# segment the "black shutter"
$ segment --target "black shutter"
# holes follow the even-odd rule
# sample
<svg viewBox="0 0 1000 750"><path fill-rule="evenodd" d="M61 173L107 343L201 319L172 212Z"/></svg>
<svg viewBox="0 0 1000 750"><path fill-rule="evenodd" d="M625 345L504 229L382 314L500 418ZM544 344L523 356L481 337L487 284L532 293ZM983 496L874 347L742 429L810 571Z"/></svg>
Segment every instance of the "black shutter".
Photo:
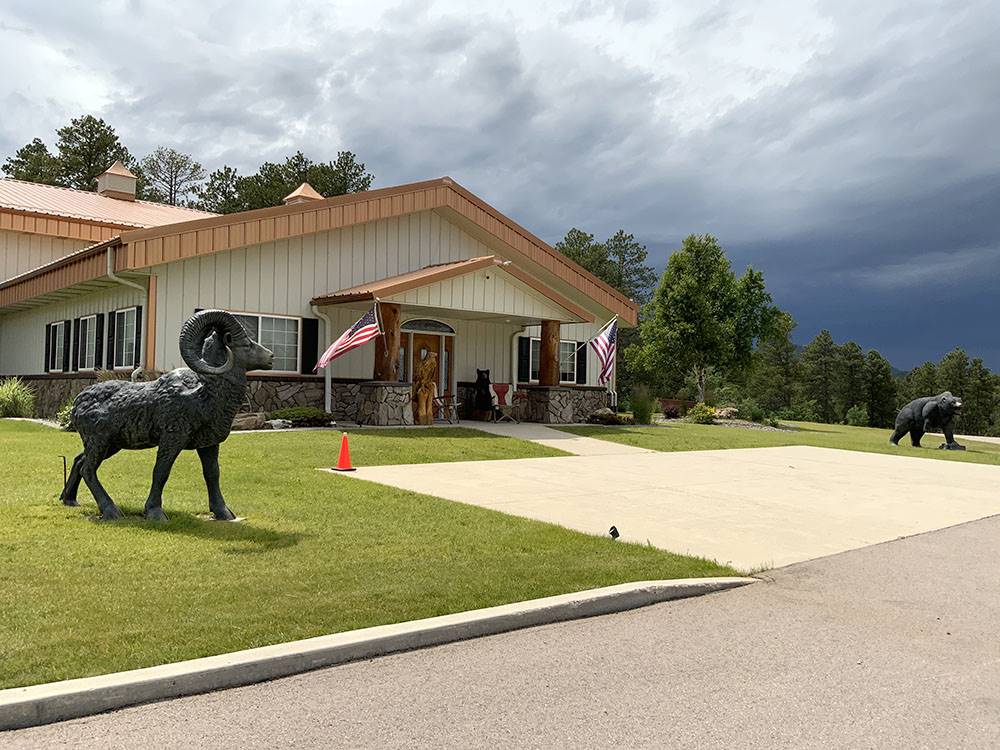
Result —
<svg viewBox="0 0 1000 750"><path fill-rule="evenodd" d="M98 313L94 322L95 330L95 361L94 365L95 369L101 369L104 362L103 358L104 350L104 321L105 315L102 313Z"/></svg>
<svg viewBox="0 0 1000 750"><path fill-rule="evenodd" d="M45 349L44 372L48 373L50 370L50 363L51 359L50 357L52 342L52 328L51 324L46 324L45 329Z"/></svg>
<svg viewBox="0 0 1000 750"><path fill-rule="evenodd" d="M518 382L530 382L530 361L531 341L529 337L525 336L521 336L518 340L518 354L517 373Z"/></svg>
<svg viewBox="0 0 1000 750"><path fill-rule="evenodd" d="M117 315L114 311L108 314L107 337L107 346L106 369L113 370L115 363L115 330Z"/></svg>
<svg viewBox="0 0 1000 750"><path fill-rule="evenodd" d="M70 371L71 357L71 347L72 341L71 337L72 325L72 320L67 320L62 324L64 325L63 334L62 369L64 373Z"/></svg>
<svg viewBox="0 0 1000 750"><path fill-rule="evenodd" d="M319 320L315 318L302 318L302 338L300 346L301 354L301 364L300 371L304 374L312 374L319 357L318 351L319 347Z"/></svg>
<svg viewBox="0 0 1000 750"><path fill-rule="evenodd" d="M589 346L587 342L576 342L577 347L576 360L576 383L582 385L587 384L587 350Z"/></svg>
<svg viewBox="0 0 1000 750"><path fill-rule="evenodd" d="M142 319L143 306L140 305L135 307L135 328L134 351L134 361L133 366L137 368L141 366L141 354L143 317Z"/></svg>
<svg viewBox="0 0 1000 750"><path fill-rule="evenodd" d="M80 351L80 319L78 318L73 320L73 344L71 366L72 371L79 371Z"/></svg>

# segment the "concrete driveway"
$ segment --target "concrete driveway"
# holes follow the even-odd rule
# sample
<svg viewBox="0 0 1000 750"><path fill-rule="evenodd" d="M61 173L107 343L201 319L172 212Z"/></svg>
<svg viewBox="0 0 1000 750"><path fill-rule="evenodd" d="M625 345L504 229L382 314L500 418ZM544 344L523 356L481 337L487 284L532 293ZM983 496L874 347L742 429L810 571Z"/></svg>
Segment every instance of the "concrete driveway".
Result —
<svg viewBox="0 0 1000 750"><path fill-rule="evenodd" d="M792 447L665 453L634 450L601 455L360 468L355 474L331 477L331 481L367 480L557 524L592 534L606 534L613 524L627 541L651 544L664 549L712 558L745 571L786 565L1000 513L1000 467L800 446Z"/></svg>

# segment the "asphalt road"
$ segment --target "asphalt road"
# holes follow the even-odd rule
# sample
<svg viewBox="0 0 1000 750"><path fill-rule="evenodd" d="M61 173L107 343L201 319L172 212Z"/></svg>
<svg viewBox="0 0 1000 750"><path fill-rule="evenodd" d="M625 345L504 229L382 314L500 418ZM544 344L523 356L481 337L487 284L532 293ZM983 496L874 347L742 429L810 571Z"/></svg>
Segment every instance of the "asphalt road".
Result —
<svg viewBox="0 0 1000 750"><path fill-rule="evenodd" d="M1000 748L1000 518L992 518L773 571L769 581L726 592L610 616L527 630L329 669L256 686L144 706L55 725L0 735L3 750L50 748L132 748L597 747L786 748L874 747L881 748Z"/></svg>

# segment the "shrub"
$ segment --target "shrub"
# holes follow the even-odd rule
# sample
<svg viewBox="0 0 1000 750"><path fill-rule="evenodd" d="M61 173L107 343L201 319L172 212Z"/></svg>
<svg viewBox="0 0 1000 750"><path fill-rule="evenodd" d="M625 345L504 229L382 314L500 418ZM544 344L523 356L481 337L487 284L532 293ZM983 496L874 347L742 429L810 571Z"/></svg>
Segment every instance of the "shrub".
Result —
<svg viewBox="0 0 1000 750"><path fill-rule="evenodd" d="M755 422L762 422L765 417L764 409L753 399L749 398L742 401L739 406L739 414L745 419Z"/></svg>
<svg viewBox="0 0 1000 750"><path fill-rule="evenodd" d="M668 406L662 410L663 417L666 419L677 419L681 417L680 411L677 406L670 405L672 406Z"/></svg>
<svg viewBox="0 0 1000 750"><path fill-rule="evenodd" d="M713 424L715 417L715 410L701 401L689 410L687 416L687 420L696 424Z"/></svg>
<svg viewBox="0 0 1000 750"><path fill-rule="evenodd" d="M651 423L654 406L654 401L647 386L639 384L633 387L630 401L633 414L636 424L647 425Z"/></svg>
<svg viewBox="0 0 1000 750"><path fill-rule="evenodd" d="M29 418L34 415L35 396L31 387L16 377L0 380L0 417L14 417Z"/></svg>
<svg viewBox="0 0 1000 750"><path fill-rule="evenodd" d="M56 413L56 421L63 430L70 431L75 431L75 430L71 423L71 414L74 403L74 398L72 397L66 400Z"/></svg>
<svg viewBox="0 0 1000 750"><path fill-rule="evenodd" d="M270 412L267 416L267 420L282 419L291 422L294 427L323 427L328 426L335 420L333 415L315 407L289 407Z"/></svg>
<svg viewBox="0 0 1000 750"><path fill-rule="evenodd" d="M868 426L869 422L869 415L866 405L859 404L851 407L847 412L845 421L847 425L859 427Z"/></svg>
<svg viewBox="0 0 1000 750"><path fill-rule="evenodd" d="M724 406L715 407L715 416L717 419L728 420L733 420L738 418L741 413L741 408L729 405Z"/></svg>
<svg viewBox="0 0 1000 750"><path fill-rule="evenodd" d="M818 405L815 400L793 402L792 407L787 407L779 411L777 415L778 419L810 422L821 422Z"/></svg>

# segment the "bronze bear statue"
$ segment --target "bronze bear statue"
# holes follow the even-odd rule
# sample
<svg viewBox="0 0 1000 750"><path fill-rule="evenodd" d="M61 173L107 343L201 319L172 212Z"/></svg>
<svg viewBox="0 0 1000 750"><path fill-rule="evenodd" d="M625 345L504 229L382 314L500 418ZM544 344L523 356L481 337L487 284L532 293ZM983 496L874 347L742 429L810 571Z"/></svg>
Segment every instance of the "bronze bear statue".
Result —
<svg viewBox="0 0 1000 750"><path fill-rule="evenodd" d="M939 395L915 399L906 405L899 411L895 423L895 430L890 439L891 445L898 445L900 439L909 432L913 447L920 447L920 441L925 433L934 430L941 430L945 435L946 443L941 444L939 448L951 450L964 450L965 447L955 442L952 424L955 417L961 414L962 400L947 391Z"/></svg>

